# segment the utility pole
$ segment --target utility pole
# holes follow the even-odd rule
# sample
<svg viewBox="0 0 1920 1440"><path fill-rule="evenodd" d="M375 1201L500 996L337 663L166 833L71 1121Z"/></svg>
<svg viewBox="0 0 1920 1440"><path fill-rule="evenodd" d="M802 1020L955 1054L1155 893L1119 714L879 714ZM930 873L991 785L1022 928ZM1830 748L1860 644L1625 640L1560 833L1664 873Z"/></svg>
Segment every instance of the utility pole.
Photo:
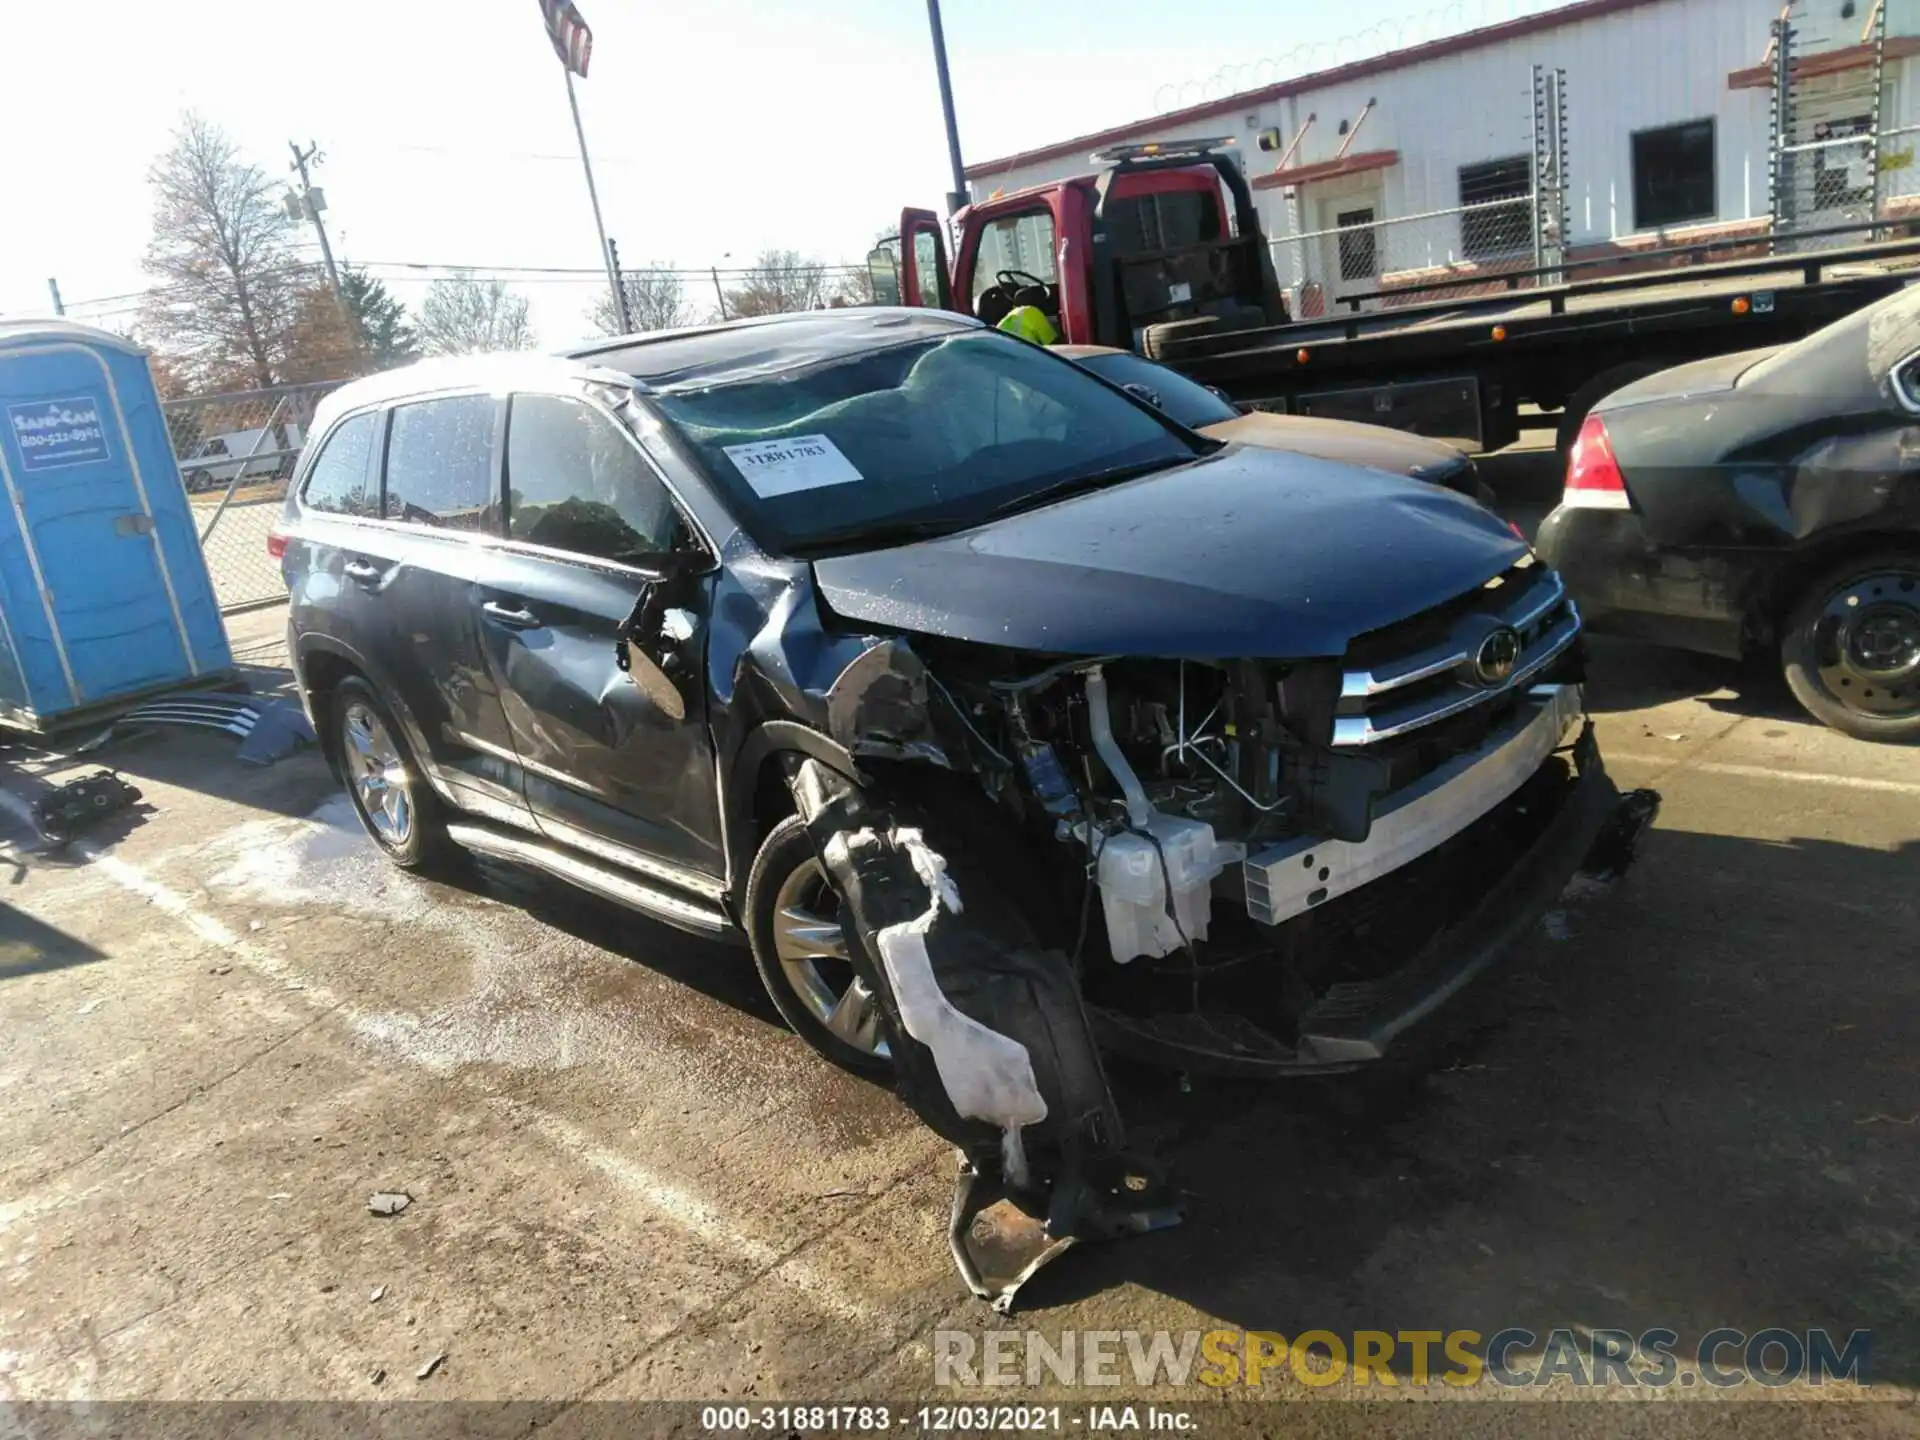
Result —
<svg viewBox="0 0 1920 1440"><path fill-rule="evenodd" d="M730 319L728 314L725 296L717 271L717 262L709 268L718 304L720 319L724 322Z"/></svg>
<svg viewBox="0 0 1920 1440"><path fill-rule="evenodd" d="M927 0L927 5L950 164L952 189L947 198L947 211L951 214L967 203L968 193L957 130L939 0Z"/></svg>
<svg viewBox="0 0 1920 1440"><path fill-rule="evenodd" d="M293 156L293 168L299 176L300 189L295 201L289 207L311 220L317 236L330 286L351 340L358 348L363 342L356 318L346 298L321 214L325 207L324 194L311 185L308 164L319 157L318 144L312 141L304 153L296 143L289 141L290 150Z"/></svg>
<svg viewBox="0 0 1920 1440"><path fill-rule="evenodd" d="M632 316L624 286L624 279L619 263L616 241L610 237L607 241L607 247L615 305L615 316L622 334L633 334Z"/></svg>
<svg viewBox="0 0 1920 1440"><path fill-rule="evenodd" d="M47 282L51 298L52 307L55 314L62 316L66 314L57 278L49 277Z"/></svg>
<svg viewBox="0 0 1920 1440"><path fill-rule="evenodd" d="M563 66L566 89L581 156L590 202L601 247L602 258L607 270L608 282L613 295L617 311L624 314L625 304L617 276L615 262L606 234L573 81L572 66Z"/></svg>

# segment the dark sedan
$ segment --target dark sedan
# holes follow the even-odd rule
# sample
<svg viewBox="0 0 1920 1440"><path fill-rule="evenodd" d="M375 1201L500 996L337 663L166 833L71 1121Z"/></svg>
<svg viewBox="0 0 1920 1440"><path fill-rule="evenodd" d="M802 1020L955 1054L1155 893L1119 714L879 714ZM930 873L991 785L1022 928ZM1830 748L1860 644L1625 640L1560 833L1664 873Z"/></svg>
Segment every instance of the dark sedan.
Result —
<svg viewBox="0 0 1920 1440"><path fill-rule="evenodd" d="M1795 696L1814 717L1850 735L1879 742L1920 740L1920 291L1910 287L1790 346L1719 357L1665 371L1621 389L1593 409L1572 451L1563 499L1540 531L1539 551L1566 578L1591 628L1734 658L1777 654Z"/></svg>

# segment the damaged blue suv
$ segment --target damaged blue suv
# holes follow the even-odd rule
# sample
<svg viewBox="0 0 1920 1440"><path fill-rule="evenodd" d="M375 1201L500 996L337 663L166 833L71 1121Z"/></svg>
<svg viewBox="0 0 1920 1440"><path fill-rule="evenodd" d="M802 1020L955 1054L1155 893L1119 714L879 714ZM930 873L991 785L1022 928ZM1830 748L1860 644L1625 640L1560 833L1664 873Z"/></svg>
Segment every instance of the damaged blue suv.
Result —
<svg viewBox="0 0 1920 1440"><path fill-rule="evenodd" d="M534 867L672 925L745 942L778 1010L811 1045L844 1066L895 1073L909 1103L971 1156L969 1215L1011 1197L1046 1235L1152 1224L1159 1190L1140 1180L1099 1055L1113 1049L1185 1069L1286 1076L1370 1064L1536 922L1620 807L1583 712L1579 615L1560 582L1504 524L1463 496L1382 473L1210 439L1047 351L939 312L861 308L614 339L562 356L432 361L347 385L322 407L276 534L291 595L290 644L307 710L371 837L401 866L425 869L468 851ZM980 1293L1010 1295L1005 1263L955 1242Z"/></svg>

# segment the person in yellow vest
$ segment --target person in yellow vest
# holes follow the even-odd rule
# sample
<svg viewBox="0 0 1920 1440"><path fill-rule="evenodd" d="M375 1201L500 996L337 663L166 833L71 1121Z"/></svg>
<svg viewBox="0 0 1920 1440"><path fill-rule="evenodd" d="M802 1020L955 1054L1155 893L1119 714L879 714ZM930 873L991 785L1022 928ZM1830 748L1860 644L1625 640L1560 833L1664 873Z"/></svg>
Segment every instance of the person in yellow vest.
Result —
<svg viewBox="0 0 1920 1440"><path fill-rule="evenodd" d="M1052 321L1039 308L1029 305L1014 307L999 323L996 328L1041 346L1050 346L1058 341L1058 333Z"/></svg>

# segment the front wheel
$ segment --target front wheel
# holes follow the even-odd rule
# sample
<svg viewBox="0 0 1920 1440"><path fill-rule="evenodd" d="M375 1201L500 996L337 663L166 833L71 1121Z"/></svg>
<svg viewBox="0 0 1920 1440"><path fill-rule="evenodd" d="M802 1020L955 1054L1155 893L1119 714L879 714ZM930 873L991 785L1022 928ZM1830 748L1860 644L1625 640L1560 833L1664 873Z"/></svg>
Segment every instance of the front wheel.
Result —
<svg viewBox="0 0 1920 1440"><path fill-rule="evenodd" d="M1789 616L1782 645L1782 667L1791 690L1809 713L1832 728L1865 741L1920 742L1920 551L1892 551L1872 555L1838 566L1810 585Z"/></svg>
<svg viewBox="0 0 1920 1440"><path fill-rule="evenodd" d="M788 816L768 834L751 866L744 903L746 925L756 966L771 1000L791 1028L820 1054L851 1071L872 1076L889 1074L893 1068L879 1000L853 966L839 918L838 902L800 816Z"/></svg>
<svg viewBox="0 0 1920 1440"><path fill-rule="evenodd" d="M342 680L333 695L331 740L339 759L351 802L364 828L389 859L404 869L422 872L439 868L457 853L446 831L441 805L410 752L390 711L371 685L357 676Z"/></svg>

